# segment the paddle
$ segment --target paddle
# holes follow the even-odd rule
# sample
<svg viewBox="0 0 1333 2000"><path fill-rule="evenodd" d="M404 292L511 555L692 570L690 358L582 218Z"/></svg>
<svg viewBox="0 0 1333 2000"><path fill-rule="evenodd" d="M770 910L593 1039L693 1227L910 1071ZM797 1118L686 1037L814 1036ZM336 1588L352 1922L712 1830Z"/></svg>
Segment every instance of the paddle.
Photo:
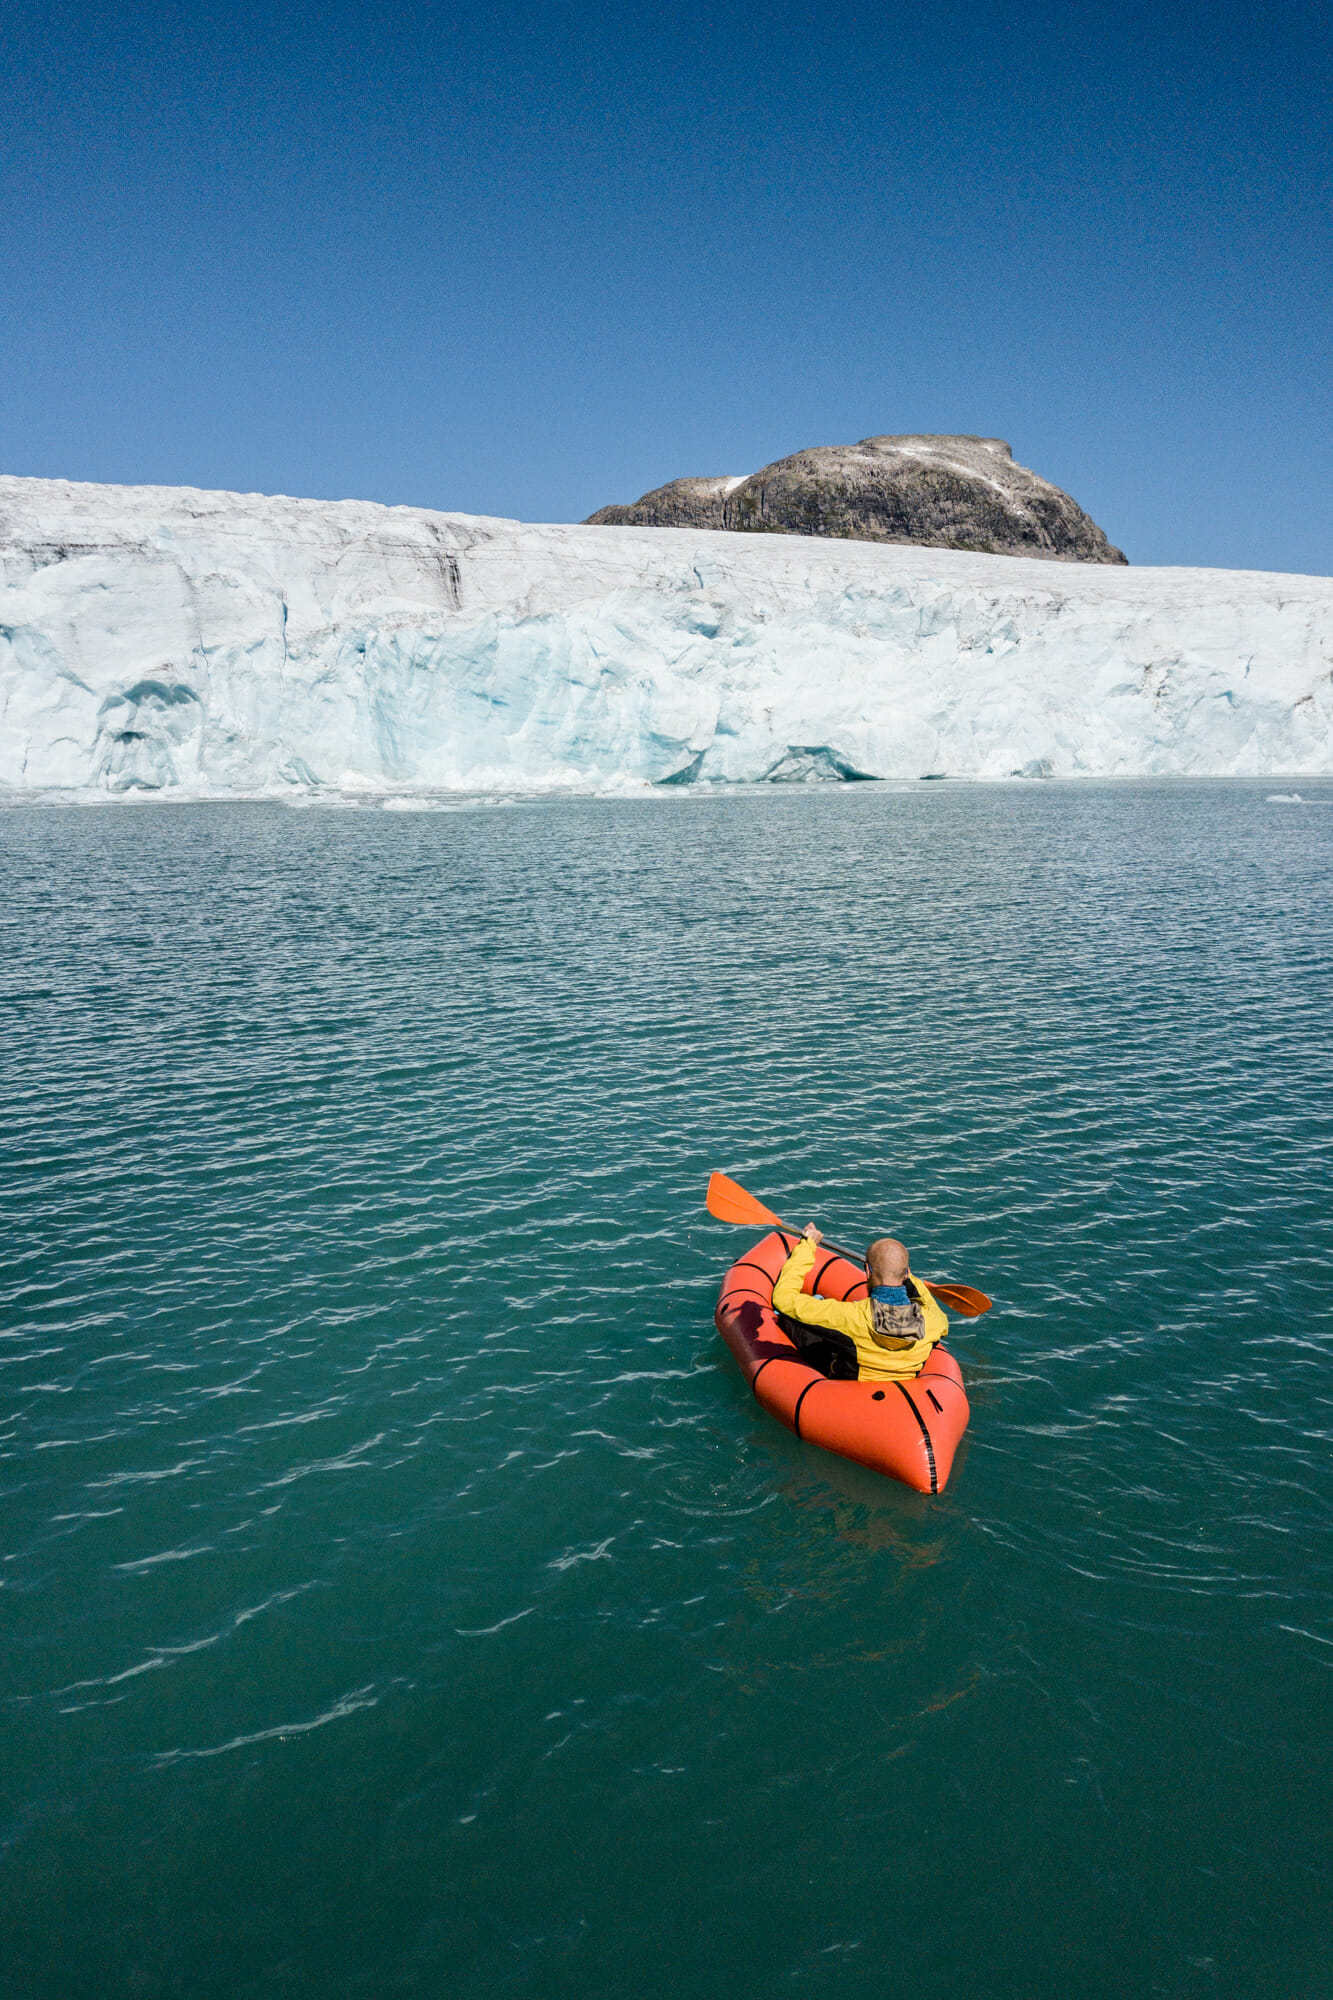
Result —
<svg viewBox="0 0 1333 2000"><path fill-rule="evenodd" d="M767 1224L797 1235L776 1215L735 1181L716 1171L709 1178L706 1200L707 1211L723 1222L747 1226ZM977 1317L989 1310L994 1302L985 1294L970 1286L932 1281L920 1281L944 1304L963 1317ZM828 1242L825 1247L856 1265L864 1264L862 1257Z"/></svg>

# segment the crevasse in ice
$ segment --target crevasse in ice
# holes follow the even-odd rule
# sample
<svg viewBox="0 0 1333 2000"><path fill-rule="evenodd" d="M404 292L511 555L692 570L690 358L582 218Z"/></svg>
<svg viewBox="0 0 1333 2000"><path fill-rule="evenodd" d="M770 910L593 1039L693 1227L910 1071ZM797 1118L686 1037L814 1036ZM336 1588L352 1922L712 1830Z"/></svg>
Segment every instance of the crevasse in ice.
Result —
<svg viewBox="0 0 1333 2000"><path fill-rule="evenodd" d="M334 788L371 793L884 778L1333 772L1333 579L1244 572L1087 566L850 542L688 530L542 526L379 505L0 478L0 786L13 790L229 795Z"/></svg>

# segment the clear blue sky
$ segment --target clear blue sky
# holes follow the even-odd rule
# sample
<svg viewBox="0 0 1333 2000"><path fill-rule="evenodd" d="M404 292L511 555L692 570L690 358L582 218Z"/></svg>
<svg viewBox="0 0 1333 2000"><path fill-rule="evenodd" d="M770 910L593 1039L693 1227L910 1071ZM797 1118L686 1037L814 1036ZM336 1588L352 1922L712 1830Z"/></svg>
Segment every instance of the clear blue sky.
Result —
<svg viewBox="0 0 1333 2000"><path fill-rule="evenodd" d="M633 0L499 0L470 9L398 3L284 7L9 0L0 22L7 105L0 131L0 469L27 474L351 497L565 521L684 473L744 473L802 446L895 431L965 431L1007 437L1018 459L1070 490L1134 560L1333 572L1333 61L1327 6L969 4L645 5Z"/></svg>

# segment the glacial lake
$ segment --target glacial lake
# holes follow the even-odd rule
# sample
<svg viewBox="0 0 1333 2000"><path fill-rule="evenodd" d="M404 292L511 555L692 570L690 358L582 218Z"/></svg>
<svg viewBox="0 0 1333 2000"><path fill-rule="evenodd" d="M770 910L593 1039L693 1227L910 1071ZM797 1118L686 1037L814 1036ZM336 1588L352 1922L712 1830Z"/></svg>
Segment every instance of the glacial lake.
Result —
<svg viewBox="0 0 1333 2000"><path fill-rule="evenodd" d="M1333 1379L1333 781L766 790L424 812L137 804L0 811L4 1727L0 1987L7 2000L430 2000L924 1996L940 2000L1137 2000L1149 1995L1325 2000L1333 1939ZM983 1286L996 1309L953 1330L973 1413L947 1492L928 1500L795 1441L757 1407L711 1324L720 1277L747 1239L702 1210L710 1168L842 1241L901 1233L921 1274Z"/></svg>

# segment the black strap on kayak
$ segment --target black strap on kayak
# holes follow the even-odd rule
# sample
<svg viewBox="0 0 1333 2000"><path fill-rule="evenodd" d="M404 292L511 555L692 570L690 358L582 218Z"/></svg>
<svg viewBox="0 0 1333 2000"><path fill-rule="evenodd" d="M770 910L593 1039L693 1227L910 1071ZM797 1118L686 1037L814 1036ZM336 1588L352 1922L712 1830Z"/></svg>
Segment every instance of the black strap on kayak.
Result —
<svg viewBox="0 0 1333 2000"><path fill-rule="evenodd" d="M926 1424L918 1408L903 1383L900 1381L895 1384L903 1395L916 1419L926 1446L930 1473L930 1490L933 1495L938 1493L937 1471L932 1439Z"/></svg>
<svg viewBox="0 0 1333 2000"><path fill-rule="evenodd" d="M826 1378L818 1375L812 1382L807 1383L797 1400L793 1414L793 1428L798 1440L801 1436L800 1425L800 1415L803 1402L813 1388Z"/></svg>
<svg viewBox="0 0 1333 2000"><path fill-rule="evenodd" d="M776 1281L764 1268L747 1259L741 1259L731 1267L731 1271L747 1268L756 1269L764 1277L769 1288L770 1296Z"/></svg>
<svg viewBox="0 0 1333 2000"><path fill-rule="evenodd" d="M827 1271L836 1263L841 1260L840 1253L835 1253L827 1258L812 1279L810 1289L812 1294L818 1294L818 1287Z"/></svg>

